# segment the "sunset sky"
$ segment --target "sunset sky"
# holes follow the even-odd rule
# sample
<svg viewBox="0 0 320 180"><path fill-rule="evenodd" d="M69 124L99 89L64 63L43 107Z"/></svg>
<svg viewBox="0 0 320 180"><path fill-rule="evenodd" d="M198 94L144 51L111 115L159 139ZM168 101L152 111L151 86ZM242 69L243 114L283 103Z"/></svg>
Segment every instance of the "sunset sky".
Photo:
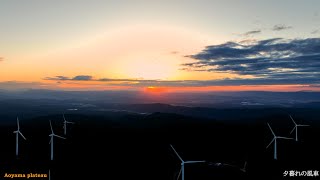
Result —
<svg viewBox="0 0 320 180"><path fill-rule="evenodd" d="M124 89L156 91L215 91L260 90L281 91L320 90L320 0L241 0L163 0L159 1L143 0L57 0L53 1L45 0L0 0L0 89L26 89L91 90L113 90Z"/></svg>

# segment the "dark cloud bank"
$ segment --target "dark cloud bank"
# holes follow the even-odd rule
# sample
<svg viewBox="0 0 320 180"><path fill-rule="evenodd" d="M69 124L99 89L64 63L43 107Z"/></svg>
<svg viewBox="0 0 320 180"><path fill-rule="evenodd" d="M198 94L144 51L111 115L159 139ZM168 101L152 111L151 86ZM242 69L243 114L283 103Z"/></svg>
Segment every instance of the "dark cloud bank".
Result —
<svg viewBox="0 0 320 180"><path fill-rule="evenodd" d="M269 84L269 82L277 82L287 84L287 83L310 84L319 83L320 71L320 38L298 39L291 40L279 38L270 39L252 42L248 44L246 43L229 42L218 45L207 46L203 51L196 54L187 56L193 58L195 62L183 64L184 69L198 71L227 72L242 75L251 75L258 79L252 80L236 80L239 81L244 81L257 82L265 84Z"/></svg>

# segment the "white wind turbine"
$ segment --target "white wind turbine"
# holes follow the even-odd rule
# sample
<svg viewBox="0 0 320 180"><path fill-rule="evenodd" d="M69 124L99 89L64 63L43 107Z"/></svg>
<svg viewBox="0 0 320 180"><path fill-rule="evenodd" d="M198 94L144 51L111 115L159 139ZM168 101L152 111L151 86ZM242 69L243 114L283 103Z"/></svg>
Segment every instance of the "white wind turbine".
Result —
<svg viewBox="0 0 320 180"><path fill-rule="evenodd" d="M185 164L200 163L206 162L204 161L184 161L177 152L171 144L170 145L171 147L179 159L180 159L181 163L181 168L177 178L177 180L179 179L180 175L182 175L182 176L181 180L184 180L185 175L184 171L185 173L184 165L185 167Z"/></svg>
<svg viewBox="0 0 320 180"><path fill-rule="evenodd" d="M309 125L296 124L296 123L292 117L290 116L292 115L289 115L295 126L290 133L291 135L292 133L295 129L295 140L298 141L298 127L309 126Z"/></svg>
<svg viewBox="0 0 320 180"><path fill-rule="evenodd" d="M21 134L19 122L19 118L17 116L17 130L12 133L15 133L16 135L16 157L18 157L19 149L19 136L20 134L22 138L26 140L26 139L22 133Z"/></svg>
<svg viewBox="0 0 320 180"><path fill-rule="evenodd" d="M51 138L49 144L51 144L51 160L53 160L53 148L54 148L53 144L54 140L53 142L54 139L54 136L62 139L66 139L66 138L59 136L55 134L54 133L51 122L51 120L48 121L50 122L51 134L49 135Z"/></svg>
<svg viewBox="0 0 320 180"><path fill-rule="evenodd" d="M240 172L241 171L245 173L247 170L247 161L245 161L243 168L240 168Z"/></svg>
<svg viewBox="0 0 320 180"><path fill-rule="evenodd" d="M67 124L74 124L74 122L72 122L66 121L64 114L63 115L64 123L63 127L64 131L64 135L68 134L67 133Z"/></svg>
<svg viewBox="0 0 320 180"><path fill-rule="evenodd" d="M274 159L277 160L277 139L294 139L292 138L283 137L279 136L276 136L271 127L269 124L270 123L267 123L269 127L269 128L271 131L274 137L267 147L265 148L268 148L272 143L273 141L274 143Z"/></svg>

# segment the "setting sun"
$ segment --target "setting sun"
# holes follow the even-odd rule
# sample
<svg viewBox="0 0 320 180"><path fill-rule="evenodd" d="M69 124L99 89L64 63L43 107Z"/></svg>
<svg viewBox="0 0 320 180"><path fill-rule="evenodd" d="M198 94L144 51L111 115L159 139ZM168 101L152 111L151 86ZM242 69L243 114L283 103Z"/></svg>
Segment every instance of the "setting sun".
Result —
<svg viewBox="0 0 320 180"><path fill-rule="evenodd" d="M145 92L152 93L160 93L168 91L167 90L167 88L162 87L158 87L150 86L146 88L145 87Z"/></svg>

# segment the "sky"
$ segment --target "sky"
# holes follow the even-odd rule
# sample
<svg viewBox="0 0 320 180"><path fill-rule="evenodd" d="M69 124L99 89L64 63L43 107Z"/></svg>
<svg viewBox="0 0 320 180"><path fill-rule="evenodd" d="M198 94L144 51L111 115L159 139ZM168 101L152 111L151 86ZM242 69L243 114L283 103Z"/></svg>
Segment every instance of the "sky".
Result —
<svg viewBox="0 0 320 180"><path fill-rule="evenodd" d="M85 0L54 0L30 0L26 1L14 0L0 0L0 89L31 89L88 90L145 90L153 92L174 91L220 91L259 90L282 91L320 90L320 8L320 0L271 0L267 1L259 0L163 0L159 1L141 0Z"/></svg>

